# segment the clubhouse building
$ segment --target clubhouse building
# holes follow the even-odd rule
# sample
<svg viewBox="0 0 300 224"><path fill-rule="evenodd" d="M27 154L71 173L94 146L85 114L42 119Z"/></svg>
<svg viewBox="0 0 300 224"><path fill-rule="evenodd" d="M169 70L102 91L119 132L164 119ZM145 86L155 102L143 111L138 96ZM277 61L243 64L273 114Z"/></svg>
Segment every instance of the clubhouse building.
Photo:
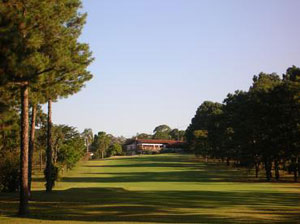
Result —
<svg viewBox="0 0 300 224"><path fill-rule="evenodd" d="M127 154L133 154L142 153L147 151L148 152L158 153L162 151L161 150L168 148L173 149L182 149L185 143L186 142L173 140L152 139L136 139L129 142L125 145Z"/></svg>

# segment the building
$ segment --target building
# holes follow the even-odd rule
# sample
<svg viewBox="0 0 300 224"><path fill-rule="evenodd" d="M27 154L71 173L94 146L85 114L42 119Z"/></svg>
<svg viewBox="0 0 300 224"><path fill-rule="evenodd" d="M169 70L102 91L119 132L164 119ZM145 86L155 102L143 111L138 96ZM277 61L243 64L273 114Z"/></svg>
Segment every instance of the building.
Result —
<svg viewBox="0 0 300 224"><path fill-rule="evenodd" d="M162 150L168 148L183 148L183 145L186 144L182 141L171 140L151 139L136 139L129 142L125 145L127 153L129 154L133 154L147 152L151 152L158 153Z"/></svg>

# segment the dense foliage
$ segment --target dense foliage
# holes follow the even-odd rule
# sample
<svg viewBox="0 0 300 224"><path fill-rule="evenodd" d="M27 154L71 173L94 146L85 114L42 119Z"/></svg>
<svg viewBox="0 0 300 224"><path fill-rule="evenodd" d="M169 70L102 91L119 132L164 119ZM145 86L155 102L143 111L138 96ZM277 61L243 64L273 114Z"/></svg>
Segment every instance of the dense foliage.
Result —
<svg viewBox="0 0 300 224"><path fill-rule="evenodd" d="M54 185L53 176L57 176L56 167L53 160L52 117L51 103L62 97L66 97L79 91L92 76L87 69L93 59L88 45L78 41L81 32L86 19L86 14L81 13L81 0L62 0L58 1L44 0L17 0L7 1L1 0L0 5L0 111L0 150L1 161L7 158L7 151L14 151L20 155L20 198L19 215L26 215L28 211L28 203L31 191L31 179L33 156L35 152L35 131L37 124L37 111L40 104L48 103L48 107L46 143L46 166L45 171L46 183L46 190L51 191ZM73 150L75 144L79 144L79 151L84 143L77 138L64 143L61 147L61 151L65 154L61 157L67 167L72 167L79 156ZM16 145L20 145L20 151L16 152ZM21 133L19 138L17 132ZM31 113L28 112L31 107Z"/></svg>
<svg viewBox="0 0 300 224"><path fill-rule="evenodd" d="M93 141L91 145L90 149L94 156L92 157L97 159L102 158L109 157L122 154L122 144L127 140L123 137L115 137L112 135L108 134L104 132L98 132L98 134L94 135Z"/></svg>
<svg viewBox="0 0 300 224"><path fill-rule="evenodd" d="M0 191L8 192L12 192L16 191L19 187L19 179L20 175L19 168L19 154L20 153L16 152L7 151L5 156L2 155L0 158Z"/></svg>
<svg viewBox="0 0 300 224"><path fill-rule="evenodd" d="M171 128L167 125L163 124L158 126L153 130L153 134L139 133L136 136L136 138L141 139L156 139L173 140L184 141L185 139L185 132L184 130L180 130L176 128L174 129Z"/></svg>
<svg viewBox="0 0 300 224"><path fill-rule="evenodd" d="M267 180L271 181L274 172L277 181L280 177L280 170L287 170L293 173L296 182L299 173L300 137L300 69L294 66L287 70L281 79L277 74L269 74L261 73L253 78L253 83L248 91L237 91L233 94L228 94L223 104L206 101L200 105L191 123L186 131L186 138L191 150L197 154L207 158L215 158L227 160L228 165L232 160L237 165L255 168L257 177L261 168L264 168Z"/></svg>

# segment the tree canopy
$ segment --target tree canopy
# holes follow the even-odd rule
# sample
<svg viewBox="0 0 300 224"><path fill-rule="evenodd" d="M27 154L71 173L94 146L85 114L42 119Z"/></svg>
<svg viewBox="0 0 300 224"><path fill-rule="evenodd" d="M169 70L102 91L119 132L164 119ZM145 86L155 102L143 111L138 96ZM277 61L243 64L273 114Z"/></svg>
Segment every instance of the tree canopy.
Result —
<svg viewBox="0 0 300 224"><path fill-rule="evenodd" d="M276 74L271 74L261 73L253 78L253 83L248 91L237 91L232 94L228 94L224 100L223 104L206 101L200 106L186 131L186 138L190 147L195 153L206 157L226 159L228 164L232 160L240 166L255 167L257 177L261 167L265 169L267 181L273 177L272 170L274 169L276 179L278 180L280 176L279 170L288 167L289 171L293 171L295 180L300 172L299 153L300 155L299 141L300 137L299 126L300 121L299 86L300 69L293 65L281 78Z"/></svg>
<svg viewBox="0 0 300 224"><path fill-rule="evenodd" d="M77 92L83 87L85 82L91 79L92 75L87 71L87 67L92 61L91 53L87 44L77 42L86 18L86 14L80 13L81 4L81 0L66 0L56 1L46 0L42 1L36 0L18 0L6 1L2 0L0 6L0 87L15 93L16 89L19 88L20 96L16 103L20 105L20 121L21 125L20 148L21 175L20 188L20 204L19 215L26 215L28 212L28 203L30 187L31 159L34 144L35 118L36 104L43 103L48 101L51 109L51 101L55 100L59 97L64 97ZM52 125L51 116L48 116L48 146L46 176L50 178L52 169L51 130ZM33 104L30 135L30 142L29 140L29 103ZM5 105L0 103L0 110L7 110ZM47 184L47 190L52 190L51 185ZM3 112L1 116L5 116Z"/></svg>

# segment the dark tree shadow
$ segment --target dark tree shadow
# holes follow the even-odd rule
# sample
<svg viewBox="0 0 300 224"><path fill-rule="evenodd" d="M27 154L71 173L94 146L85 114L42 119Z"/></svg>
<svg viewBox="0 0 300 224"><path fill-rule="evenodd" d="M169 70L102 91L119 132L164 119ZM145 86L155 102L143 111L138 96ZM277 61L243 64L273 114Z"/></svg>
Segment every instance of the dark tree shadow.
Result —
<svg viewBox="0 0 300 224"><path fill-rule="evenodd" d="M286 206L292 207L300 203L299 195L288 193L269 193L247 192L225 192L203 191L128 191L121 188L72 188L67 190L59 190L49 194L42 191L35 191L31 206L31 214L29 218L45 220L66 220L89 221L122 221L132 222L136 221L143 222L182 223L239 223L243 222L248 223L297 223L300 218L298 206L288 212L281 209ZM222 208L238 206L244 206L253 207L254 211L263 215L267 215L271 214L279 217L278 220L270 219L257 219L227 217L221 214L216 213L212 215L206 214L201 214L201 210L205 209L216 210ZM1 207L11 208L17 206L16 200L1 197Z"/></svg>

